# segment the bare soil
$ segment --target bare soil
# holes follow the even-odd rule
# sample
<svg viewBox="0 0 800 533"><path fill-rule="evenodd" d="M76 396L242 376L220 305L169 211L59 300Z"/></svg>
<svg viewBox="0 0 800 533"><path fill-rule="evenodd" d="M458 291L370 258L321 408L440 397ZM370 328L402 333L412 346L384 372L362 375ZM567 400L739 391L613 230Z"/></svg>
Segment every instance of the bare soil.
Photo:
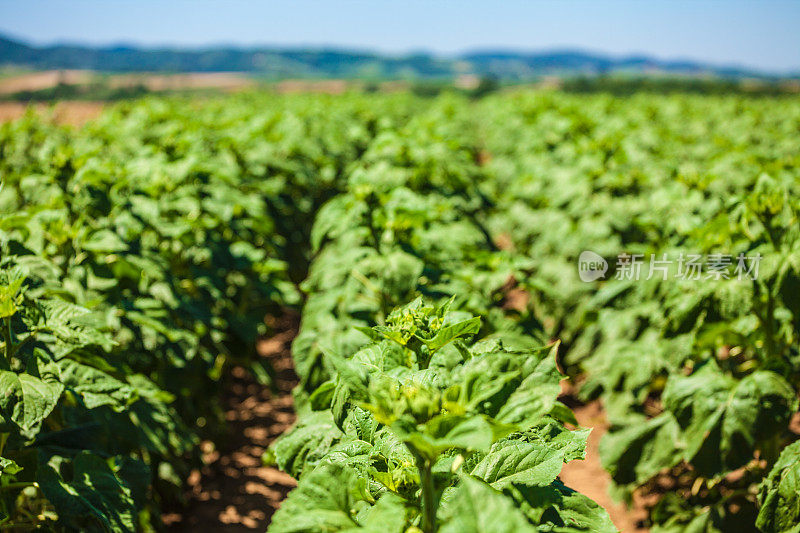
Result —
<svg viewBox="0 0 800 533"><path fill-rule="evenodd" d="M6 77L0 80L0 95L17 93L23 91L36 91L51 88L60 84L77 85L89 83L95 75L93 72L85 70L51 70L26 73Z"/></svg>
<svg viewBox="0 0 800 533"><path fill-rule="evenodd" d="M174 91L196 89L215 89L223 91L235 91L250 88L257 85L256 81L245 74L230 72L203 72L199 73L161 74L125 74L111 76L108 81L109 86L113 88L130 87L141 85L152 91Z"/></svg>
<svg viewBox="0 0 800 533"><path fill-rule="evenodd" d="M571 406L580 426L593 428L588 440L586 459L582 461L573 461L565 465L559 478L568 486L589 497L606 509L616 527L623 533L636 533L649 531L642 525L647 516L647 512L643 500L635 494L633 505L630 509L624 503L615 501L611 498L608 491L611 484L610 475L602 467L598 453L600 439L608 430L608 423L601 402L597 400L587 404Z"/></svg>
<svg viewBox="0 0 800 533"><path fill-rule="evenodd" d="M290 80L279 81L275 86L275 90L281 94L308 93L331 94L342 94L355 85L345 80Z"/></svg>
<svg viewBox="0 0 800 533"><path fill-rule="evenodd" d="M276 393L259 384L242 368L233 369L230 389L226 400L226 417L228 421L229 440L224 450L216 451L210 442L203 443L204 467L192 473L188 481L190 486L189 505L179 513L171 513L163 517L171 532L218 532L233 533L265 530L273 513L296 483L290 476L274 468L263 466L261 458L268 445L289 428L295 419L291 391L297 382L289 349L296 332L296 319L292 326L271 338L260 341L258 347L259 353L268 359L276 371Z"/></svg>
<svg viewBox="0 0 800 533"><path fill-rule="evenodd" d="M232 72L193 72L170 74L147 73L127 74L119 74L104 76L92 71L84 70L49 70L8 76L0 79L0 95L7 95L23 91L36 91L52 88L58 85L85 85L95 82L104 83L113 88L131 87L141 85L152 91L162 91L200 89L237 90L254 87L257 81L245 74Z"/></svg>
<svg viewBox="0 0 800 533"><path fill-rule="evenodd" d="M20 102L0 102L0 124L21 118L31 108L38 114L44 115L58 124L74 126L79 126L99 116L104 107L104 103L88 101L61 101L55 104L28 104Z"/></svg>

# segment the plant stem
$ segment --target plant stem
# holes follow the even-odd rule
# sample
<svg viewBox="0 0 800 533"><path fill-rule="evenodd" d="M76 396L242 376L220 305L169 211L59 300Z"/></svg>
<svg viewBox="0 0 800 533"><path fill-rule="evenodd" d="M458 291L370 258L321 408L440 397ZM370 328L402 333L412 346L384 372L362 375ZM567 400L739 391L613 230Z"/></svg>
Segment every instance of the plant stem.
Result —
<svg viewBox="0 0 800 533"><path fill-rule="evenodd" d="M422 494L422 518L421 529L426 533L436 533L436 518L437 502L436 493L433 481L432 468L430 462L418 456L416 462L420 477L421 490Z"/></svg>
<svg viewBox="0 0 800 533"><path fill-rule="evenodd" d="M30 333L30 334L19 342L12 348L11 352L11 356L14 356L19 350L22 346L23 346L34 337L34 333Z"/></svg>
<svg viewBox="0 0 800 533"><path fill-rule="evenodd" d="M762 292L761 287L755 280L753 284L755 298L760 299L764 306L761 310L757 304L753 304L753 311L759 321L764 337L764 350L767 356L762 359L768 360L772 359L778 355L775 343L773 326L774 322L774 303L770 290ZM761 294L766 294L766 302L761 298Z"/></svg>
<svg viewBox="0 0 800 533"><path fill-rule="evenodd" d="M20 489L32 486L38 487L38 484L35 482L13 482L2 486L0 486L0 491L5 490Z"/></svg>
<svg viewBox="0 0 800 533"><path fill-rule="evenodd" d="M10 360L10 358L12 351L12 333L10 316L4 320L6 329L5 336L5 354L6 360Z"/></svg>
<svg viewBox="0 0 800 533"><path fill-rule="evenodd" d="M0 361L0 369L8 370L10 369L11 357L14 352L12 344L12 339L11 318L9 316L3 320L4 324L3 332L4 344L4 357Z"/></svg>
<svg viewBox="0 0 800 533"><path fill-rule="evenodd" d="M0 530L15 530L19 531L26 530L34 530L36 526L33 524L16 523L12 522L7 522L9 523L0 524Z"/></svg>

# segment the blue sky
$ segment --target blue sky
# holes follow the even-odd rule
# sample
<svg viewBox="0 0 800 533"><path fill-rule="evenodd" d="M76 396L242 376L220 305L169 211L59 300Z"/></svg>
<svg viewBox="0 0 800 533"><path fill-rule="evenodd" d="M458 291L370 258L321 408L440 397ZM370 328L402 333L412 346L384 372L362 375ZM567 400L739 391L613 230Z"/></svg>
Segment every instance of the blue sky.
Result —
<svg viewBox="0 0 800 533"><path fill-rule="evenodd" d="M590 1L578 0L540 1L406 0L340 1L300 0L281 2L227 0L0 0L0 33L14 35L38 44L68 41L95 44L122 43L193 46L224 43L242 45L330 45L398 53L421 50L444 54L484 47L535 50L570 47L621 55L641 52L663 58L686 58L779 71L800 70L800 0L636 0Z"/></svg>

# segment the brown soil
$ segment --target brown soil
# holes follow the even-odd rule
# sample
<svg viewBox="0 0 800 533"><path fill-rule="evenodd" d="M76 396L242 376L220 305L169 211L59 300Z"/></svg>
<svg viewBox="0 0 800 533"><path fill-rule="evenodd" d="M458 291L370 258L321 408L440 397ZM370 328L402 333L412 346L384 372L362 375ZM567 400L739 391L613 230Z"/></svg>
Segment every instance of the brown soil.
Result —
<svg viewBox="0 0 800 533"><path fill-rule="evenodd" d="M320 80L310 79L287 79L278 82L272 85L273 90L280 94L292 94L296 93L309 94L341 94L348 91L362 91L369 85L365 82L356 80L336 79L324 79ZM392 93L408 91L412 85L407 81L388 81L377 83L377 91L384 93Z"/></svg>
<svg viewBox="0 0 800 533"><path fill-rule="evenodd" d="M170 513L163 517L172 532L194 532L199 531L231 533L235 532L264 531L272 516L288 493L297 484L293 478L274 468L263 466L261 459L263 453L271 442L289 428L295 419L291 390L297 382L290 353L290 345L296 331L296 319L292 326L271 338L262 340L258 346L260 354L268 359L277 373L276 381L277 393L259 384L242 368L233 368L230 391L226 401L226 417L229 422L229 442L221 454L210 442L203 443L204 468L193 472L188 481L191 489L189 506L179 513Z"/></svg>
<svg viewBox="0 0 800 533"><path fill-rule="evenodd" d="M79 126L99 116L103 109L104 104L100 102L82 101L62 101L53 105L43 104L28 104L20 102L0 102L0 124L20 118L25 115L29 108L33 108L36 113L51 118L55 123L74 126Z"/></svg>
<svg viewBox="0 0 800 533"><path fill-rule="evenodd" d="M140 74L121 74L102 77L95 72L86 70L52 70L20 74L0 79L0 95L7 95L23 91L37 91L54 87L60 84L71 85L86 85L93 82L103 83L113 88L131 87L141 85L152 91L163 91L197 89L239 90L256 86L256 81L245 74L230 72L194 72L171 74L144 73Z"/></svg>
<svg viewBox="0 0 800 533"><path fill-rule="evenodd" d="M275 90L279 93L283 94L304 93L339 94L346 92L350 88L354 87L358 84L352 84L345 80L285 80L278 82L275 86Z"/></svg>
<svg viewBox="0 0 800 533"><path fill-rule="evenodd" d="M51 70L49 71L32 72L13 76L10 76L0 80L0 94L11 94L23 91L36 91L54 87L60 84L76 85L89 83L92 79L94 75L91 71L81 70Z"/></svg>
<svg viewBox="0 0 800 533"><path fill-rule="evenodd" d="M225 91L236 91L251 88L257 85L256 81L244 74L229 72L214 72L203 73L161 74L127 74L111 76L108 83L111 88L131 87L141 85L152 91L172 91L198 89L215 89Z"/></svg>
<svg viewBox="0 0 800 533"><path fill-rule="evenodd" d="M600 461L598 450L600 439L608 431L608 423L600 401L594 401L585 405L572 406L572 409L580 425L593 428L588 440L586 459L582 461L573 461L565 465L560 476L562 481L568 486L589 497L606 509L616 527L623 533L637 532L645 532L649 530L641 525L647 517L647 512L643 501L635 495L632 508L628 508L624 503L614 501L610 496L608 491L611 484L610 476L603 468Z"/></svg>

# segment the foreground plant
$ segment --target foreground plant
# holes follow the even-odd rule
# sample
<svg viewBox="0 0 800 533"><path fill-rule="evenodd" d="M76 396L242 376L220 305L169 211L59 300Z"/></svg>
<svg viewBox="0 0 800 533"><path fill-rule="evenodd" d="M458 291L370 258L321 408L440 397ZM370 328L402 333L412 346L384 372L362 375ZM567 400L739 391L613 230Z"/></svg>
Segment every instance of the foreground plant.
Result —
<svg viewBox="0 0 800 533"><path fill-rule="evenodd" d="M300 424L271 448L268 458L301 481L274 517L270 531L280 532L382 527L397 532L413 526L425 532L479 530L487 524L500 531L535 531L544 526L558 530L614 531L607 513L595 503L561 484L557 477L564 462L583 458L588 430L569 431L562 422L575 422L569 409L557 401L559 376L555 359L557 344L542 348L519 345L507 348L500 337L472 342L480 327L480 319L450 309L452 300L434 308L418 299L388 315L387 325L362 329L372 342L349 358L327 354L335 377L312 395L311 402L316 410L304 415Z"/></svg>
<svg viewBox="0 0 800 533"><path fill-rule="evenodd" d="M22 531L43 527L85 531L131 531L137 529L138 515L145 505L148 493L149 468L141 459L147 454L148 421L168 414L166 404L172 399L141 374L125 373L108 362L106 352L114 344L102 328L102 319L88 310L50 295L38 280L27 276L24 268L4 266L0 262L0 316L2 347L0 368L0 528ZM113 434L103 435L103 427L115 428Z"/></svg>

